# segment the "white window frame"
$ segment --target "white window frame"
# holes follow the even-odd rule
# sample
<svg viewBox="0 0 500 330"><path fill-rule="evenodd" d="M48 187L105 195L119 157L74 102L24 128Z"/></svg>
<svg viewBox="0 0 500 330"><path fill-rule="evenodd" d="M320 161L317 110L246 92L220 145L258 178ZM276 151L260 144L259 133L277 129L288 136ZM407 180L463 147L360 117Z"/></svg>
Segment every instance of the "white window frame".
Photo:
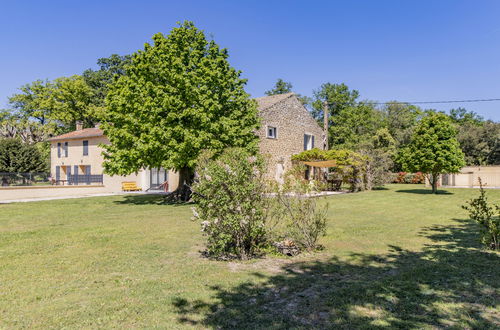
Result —
<svg viewBox="0 0 500 330"><path fill-rule="evenodd" d="M307 145L303 146L305 147L304 150L310 150L314 148L314 141L313 143L314 138L314 134L309 133L305 132L307 133L304 133L304 137L307 136L308 136L308 141Z"/></svg>
<svg viewBox="0 0 500 330"><path fill-rule="evenodd" d="M266 137L270 139L277 139L278 132L277 127L268 125L267 127L266 125ZM269 134L270 130L271 128L273 131L273 135L271 135Z"/></svg>

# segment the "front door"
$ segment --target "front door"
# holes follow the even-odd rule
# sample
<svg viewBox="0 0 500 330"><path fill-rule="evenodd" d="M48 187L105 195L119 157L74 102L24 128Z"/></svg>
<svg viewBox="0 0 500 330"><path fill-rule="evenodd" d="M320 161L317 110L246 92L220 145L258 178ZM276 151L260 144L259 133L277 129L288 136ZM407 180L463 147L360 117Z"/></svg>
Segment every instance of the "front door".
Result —
<svg viewBox="0 0 500 330"><path fill-rule="evenodd" d="M150 190L161 190L163 189L162 185L168 178L168 174L166 170L162 168L152 168L150 172Z"/></svg>

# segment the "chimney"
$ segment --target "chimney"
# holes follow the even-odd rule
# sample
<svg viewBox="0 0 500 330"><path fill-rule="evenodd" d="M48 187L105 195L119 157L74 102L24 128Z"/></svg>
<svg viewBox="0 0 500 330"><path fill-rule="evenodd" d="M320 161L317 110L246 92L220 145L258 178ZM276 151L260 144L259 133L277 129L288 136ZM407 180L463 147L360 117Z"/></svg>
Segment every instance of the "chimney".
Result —
<svg viewBox="0 0 500 330"><path fill-rule="evenodd" d="M76 120L76 130L79 131L83 129L83 121L78 120L77 122Z"/></svg>

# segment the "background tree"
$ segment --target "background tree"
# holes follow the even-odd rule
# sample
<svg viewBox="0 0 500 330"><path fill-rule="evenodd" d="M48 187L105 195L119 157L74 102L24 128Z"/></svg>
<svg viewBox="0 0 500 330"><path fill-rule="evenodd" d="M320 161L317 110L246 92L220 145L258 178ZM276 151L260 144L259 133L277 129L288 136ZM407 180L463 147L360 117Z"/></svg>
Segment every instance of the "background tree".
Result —
<svg viewBox="0 0 500 330"><path fill-rule="evenodd" d="M280 78L281 79L278 79L273 89L266 91L265 94L269 96L271 95L284 94L292 92L293 85L289 82L286 82ZM300 101L304 106L308 107L311 101L309 97L301 95L297 93L295 93L295 94Z"/></svg>
<svg viewBox="0 0 500 330"><path fill-rule="evenodd" d="M379 129L384 126L384 121L383 114L369 102L361 102L353 106L344 107L335 115L329 128L329 137L330 141L329 145L334 149L344 149L359 150L365 143L370 141Z"/></svg>
<svg viewBox="0 0 500 330"><path fill-rule="evenodd" d="M52 112L52 108L51 95L54 88L53 83L47 80L35 80L37 81L19 87L20 93L15 94L9 98L9 102L13 109L13 113L24 119L31 119L36 121L43 125L47 123L50 120Z"/></svg>
<svg viewBox="0 0 500 330"><path fill-rule="evenodd" d="M254 132L258 125L256 104L243 89L247 81L240 77L240 72L229 66L227 49L222 49L213 41L208 41L202 31L198 29L190 22L186 22L172 30L168 37L160 33L153 36L153 44L146 44L144 49L134 54L130 65L126 66L126 74L111 85L107 99L107 121L101 126L112 144L104 146L105 170L112 174L127 174L138 171L142 168L156 168L161 167L178 171L180 176L180 184L190 183L196 161L202 150L211 150L216 154L228 147L241 147L256 152L257 140Z"/></svg>
<svg viewBox="0 0 500 330"><path fill-rule="evenodd" d="M83 72L82 76L87 85L94 90L94 104L101 107L105 107L105 98L108 92L109 86L119 77L125 74L125 66L130 64L132 56L128 55L121 56L113 53L110 57L104 58L99 58L97 61L99 68L98 70L88 69Z"/></svg>
<svg viewBox="0 0 500 330"><path fill-rule="evenodd" d="M333 122L335 118L343 109L356 106L359 93L357 90L350 90L347 85L343 84L344 83L338 84L326 83L321 85L321 87L313 92L312 112L314 117L322 122L323 120L324 102L326 101L328 105L329 115L331 121Z"/></svg>
<svg viewBox="0 0 500 330"><path fill-rule="evenodd" d="M13 138L0 138L0 172L18 173L39 172L45 172L48 170L46 161L43 157L39 150L35 145L23 143L21 140Z"/></svg>
<svg viewBox="0 0 500 330"><path fill-rule="evenodd" d="M292 84L289 82L285 82L283 79L279 78L275 84L274 88L265 92L265 94L269 96L271 95L284 94L292 92Z"/></svg>
<svg viewBox="0 0 500 330"><path fill-rule="evenodd" d="M404 169L411 172L421 172L425 174L431 184L433 193L437 193L437 186L439 178L441 174L458 172L465 164L464 159L464 155L456 138L457 132L449 117L442 113L430 113L419 122L414 131L410 145L406 148L403 154L403 159Z"/></svg>

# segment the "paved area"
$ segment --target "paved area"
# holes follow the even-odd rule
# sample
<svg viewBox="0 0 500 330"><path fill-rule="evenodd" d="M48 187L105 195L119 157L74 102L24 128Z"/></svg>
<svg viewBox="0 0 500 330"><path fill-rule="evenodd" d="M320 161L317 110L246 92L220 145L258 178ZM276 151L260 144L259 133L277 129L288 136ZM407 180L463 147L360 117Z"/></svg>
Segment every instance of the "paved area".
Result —
<svg viewBox="0 0 500 330"><path fill-rule="evenodd" d="M20 202L30 202L43 201L54 200L69 199L80 198L95 197L108 196L119 195L142 194L168 194L164 192L155 191L151 192L145 192L139 191L141 192L130 192L108 193L102 193L86 194L66 196L54 197L48 197L32 198L22 199L4 200L0 200L0 204L4 204Z"/></svg>

